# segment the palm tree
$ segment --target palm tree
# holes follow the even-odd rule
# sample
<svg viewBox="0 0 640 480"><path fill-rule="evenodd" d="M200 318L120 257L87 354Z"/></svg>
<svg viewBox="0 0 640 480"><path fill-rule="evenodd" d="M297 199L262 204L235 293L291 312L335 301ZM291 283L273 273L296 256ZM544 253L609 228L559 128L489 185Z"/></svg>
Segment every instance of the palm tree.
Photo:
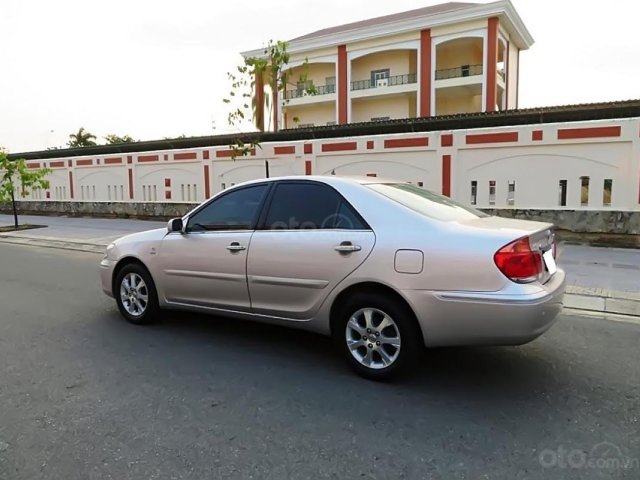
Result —
<svg viewBox="0 0 640 480"><path fill-rule="evenodd" d="M96 136L85 130L83 126L77 132L69 135L70 140L66 143L70 147L77 147L96 146Z"/></svg>

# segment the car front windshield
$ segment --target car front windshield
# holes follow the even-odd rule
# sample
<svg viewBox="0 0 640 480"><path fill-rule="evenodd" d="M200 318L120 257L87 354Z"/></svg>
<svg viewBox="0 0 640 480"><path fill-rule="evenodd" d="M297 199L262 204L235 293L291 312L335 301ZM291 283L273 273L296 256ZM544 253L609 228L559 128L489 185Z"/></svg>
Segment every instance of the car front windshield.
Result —
<svg viewBox="0 0 640 480"><path fill-rule="evenodd" d="M383 184L367 184L366 186L392 200L405 206L418 213L437 220L446 221L462 221L489 216L488 215L472 207L466 206L454 201L449 198L429 191L411 184L403 183L387 183Z"/></svg>

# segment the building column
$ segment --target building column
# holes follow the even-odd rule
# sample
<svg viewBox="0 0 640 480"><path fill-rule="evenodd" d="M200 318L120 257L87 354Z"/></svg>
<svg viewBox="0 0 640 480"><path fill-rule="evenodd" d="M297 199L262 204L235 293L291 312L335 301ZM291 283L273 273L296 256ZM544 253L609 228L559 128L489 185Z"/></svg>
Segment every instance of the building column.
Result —
<svg viewBox="0 0 640 480"><path fill-rule="evenodd" d="M256 124L256 128L260 131L264 131L264 78L262 74L255 74L255 79L254 83L255 87L256 114L255 122Z"/></svg>
<svg viewBox="0 0 640 480"><path fill-rule="evenodd" d="M338 48L338 61L337 66L338 74L337 83L338 93L337 98L338 120L338 124L344 124L348 123L348 79L347 70L348 66L347 57L346 45L340 45Z"/></svg>
<svg viewBox="0 0 640 480"><path fill-rule="evenodd" d="M485 64L484 68L485 72L486 86L486 98L485 111L490 112L495 111L497 92L497 65L498 43L498 31L499 19L495 17L488 18L488 28L487 47Z"/></svg>
<svg viewBox="0 0 640 480"><path fill-rule="evenodd" d="M273 119L273 123L274 127L273 131L279 131L279 119L280 115L279 108L279 96L277 87L277 83L272 90L272 99Z"/></svg>
<svg viewBox="0 0 640 480"><path fill-rule="evenodd" d="M420 47L419 51L420 59L419 84L420 86L419 117L426 117L431 116L431 91L432 87L431 76L432 65L431 50L431 29L426 29L421 31L420 42Z"/></svg>

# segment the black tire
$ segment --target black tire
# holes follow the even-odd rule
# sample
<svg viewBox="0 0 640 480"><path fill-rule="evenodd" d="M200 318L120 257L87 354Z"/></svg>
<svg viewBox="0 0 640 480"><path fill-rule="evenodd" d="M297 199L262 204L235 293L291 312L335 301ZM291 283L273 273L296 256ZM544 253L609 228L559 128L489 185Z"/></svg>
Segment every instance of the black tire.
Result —
<svg viewBox="0 0 640 480"><path fill-rule="evenodd" d="M153 280L147 270L143 266L133 263L124 266L117 274L114 286L114 295L119 310L123 317L132 324L141 325L152 323L158 319L160 310L158 303L157 292ZM144 283L144 287L140 288L138 303L140 305L144 304L144 308L140 314L131 313L121 294L122 283L126 279L131 280L131 275L137 275ZM142 302L143 294L146 294L147 302Z"/></svg>
<svg viewBox="0 0 640 480"><path fill-rule="evenodd" d="M405 303L388 296L365 293L357 293L350 297L340 309L334 322L332 331L334 339L350 365L359 375L365 378L378 381L384 381L393 379L410 372L418 363L425 346L420 329L412 311ZM358 347L354 354L347 341L362 341L366 335L366 323L364 329L363 336L358 340L358 333L351 326L347 332L347 324L353 318L364 320L364 310L372 311L372 322L380 325L384 314L391 318L395 324L391 330L377 331L374 327L371 332L380 336L372 337L377 341L369 344L369 337L363 346ZM381 353L386 353L387 360L395 354L394 346L382 344L376 348L376 342L386 337L395 330L399 334L400 342L400 347L396 357L389 365L385 366ZM356 355L360 356L371 355L372 363L371 367L364 365L361 360L356 359ZM371 354L366 353L368 349L372 349ZM378 353L382 348L386 351Z"/></svg>

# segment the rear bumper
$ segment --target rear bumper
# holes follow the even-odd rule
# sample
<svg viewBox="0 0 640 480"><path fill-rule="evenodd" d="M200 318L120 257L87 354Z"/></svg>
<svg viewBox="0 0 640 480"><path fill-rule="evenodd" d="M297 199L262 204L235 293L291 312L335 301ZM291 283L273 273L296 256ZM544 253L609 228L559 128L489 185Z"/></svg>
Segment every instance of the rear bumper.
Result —
<svg viewBox="0 0 640 480"><path fill-rule="evenodd" d="M414 309L422 329L425 346L479 345L518 345L532 341L551 327L557 316L561 312L566 280L564 271L558 270L552 279L545 285L526 286L507 292L454 292L411 290L402 292Z"/></svg>

